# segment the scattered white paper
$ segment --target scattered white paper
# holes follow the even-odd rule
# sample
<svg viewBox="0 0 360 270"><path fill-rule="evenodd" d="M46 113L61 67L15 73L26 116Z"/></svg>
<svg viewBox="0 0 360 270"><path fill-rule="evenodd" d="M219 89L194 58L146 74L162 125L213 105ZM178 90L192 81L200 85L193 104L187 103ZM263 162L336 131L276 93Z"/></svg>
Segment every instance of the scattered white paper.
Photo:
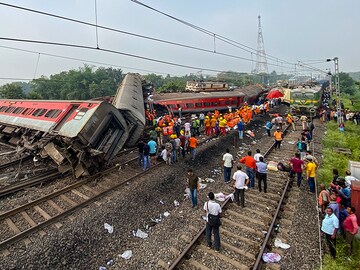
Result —
<svg viewBox="0 0 360 270"><path fill-rule="evenodd" d="M104 227L108 232L108 233L112 234L114 229L113 226L107 223L104 223Z"/></svg>
<svg viewBox="0 0 360 270"><path fill-rule="evenodd" d="M131 258L132 256L132 250L126 250L123 254L119 255L120 257L127 260Z"/></svg>

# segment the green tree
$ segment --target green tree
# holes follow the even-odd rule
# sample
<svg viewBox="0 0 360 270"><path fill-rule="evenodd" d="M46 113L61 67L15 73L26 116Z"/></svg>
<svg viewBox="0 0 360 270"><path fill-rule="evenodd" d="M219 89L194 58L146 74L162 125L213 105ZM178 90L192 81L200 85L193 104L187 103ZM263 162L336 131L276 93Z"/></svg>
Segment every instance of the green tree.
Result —
<svg viewBox="0 0 360 270"><path fill-rule="evenodd" d="M9 83L0 87L0 95L2 98L11 99L21 99L25 98L21 85L18 85L13 83Z"/></svg>
<svg viewBox="0 0 360 270"><path fill-rule="evenodd" d="M351 95L355 94L356 90L356 86L355 82L350 76L348 73L340 72L339 75L340 91Z"/></svg>

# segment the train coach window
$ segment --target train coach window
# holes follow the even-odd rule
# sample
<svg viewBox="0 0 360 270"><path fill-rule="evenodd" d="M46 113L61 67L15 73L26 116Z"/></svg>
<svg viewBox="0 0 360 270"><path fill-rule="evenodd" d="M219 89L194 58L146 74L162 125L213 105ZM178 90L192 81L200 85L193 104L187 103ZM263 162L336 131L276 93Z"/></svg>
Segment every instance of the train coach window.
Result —
<svg viewBox="0 0 360 270"><path fill-rule="evenodd" d="M38 117L42 116L46 113L47 109L37 109L31 114L34 116Z"/></svg>
<svg viewBox="0 0 360 270"><path fill-rule="evenodd" d="M8 107L6 106L1 106L0 108L0 112L2 112L6 111Z"/></svg>
<svg viewBox="0 0 360 270"><path fill-rule="evenodd" d="M230 100L226 100L225 103L226 105L230 105L231 104Z"/></svg>
<svg viewBox="0 0 360 270"><path fill-rule="evenodd" d="M82 119L82 118L86 113L88 110L87 108L83 108L81 109L80 109L76 116L75 115L74 120L78 120Z"/></svg>
<svg viewBox="0 0 360 270"><path fill-rule="evenodd" d="M172 109L177 109L177 106L174 104L169 104L168 107Z"/></svg>
<svg viewBox="0 0 360 270"><path fill-rule="evenodd" d="M33 108L27 108L20 114L26 115L30 115L34 110Z"/></svg>
<svg viewBox="0 0 360 270"><path fill-rule="evenodd" d="M11 113L17 108L15 107L9 107L4 111L7 113Z"/></svg>
<svg viewBox="0 0 360 270"><path fill-rule="evenodd" d="M12 112L15 114L19 114L25 109L22 107L18 107Z"/></svg>
<svg viewBox="0 0 360 270"><path fill-rule="evenodd" d="M231 100L231 104L236 105L237 104L236 100Z"/></svg>
<svg viewBox="0 0 360 270"><path fill-rule="evenodd" d="M202 103L195 103L195 107L202 107Z"/></svg>
<svg viewBox="0 0 360 270"><path fill-rule="evenodd" d="M186 103L186 107L189 108L194 108L194 104L192 103Z"/></svg>
<svg viewBox="0 0 360 270"><path fill-rule="evenodd" d="M210 106L210 102L204 102L204 106L207 107L209 107Z"/></svg>
<svg viewBox="0 0 360 270"><path fill-rule="evenodd" d="M218 104L218 102L211 102L212 106L217 106Z"/></svg>
<svg viewBox="0 0 360 270"><path fill-rule="evenodd" d="M45 117L50 118L55 118L59 116L59 114L63 111L61 110L51 109L53 110L49 110L45 115Z"/></svg>

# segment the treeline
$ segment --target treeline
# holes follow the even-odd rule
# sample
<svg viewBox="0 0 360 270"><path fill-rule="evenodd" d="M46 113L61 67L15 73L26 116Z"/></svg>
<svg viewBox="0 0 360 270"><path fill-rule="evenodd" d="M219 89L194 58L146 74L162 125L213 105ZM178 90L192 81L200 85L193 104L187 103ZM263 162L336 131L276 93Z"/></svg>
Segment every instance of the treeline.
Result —
<svg viewBox="0 0 360 270"><path fill-rule="evenodd" d="M113 95L116 91L117 87L123 78L123 74L120 69L106 68L99 68L95 70L89 66L85 66L77 70L71 70L52 75L49 78L43 77L33 80L28 83L12 83L4 85L0 89L0 94L2 98L16 98L39 99L53 99L60 100L75 99L84 100L101 96Z"/></svg>
<svg viewBox="0 0 360 270"><path fill-rule="evenodd" d="M66 100L70 99L75 100L83 100L105 96L114 95L125 74L121 69L106 68L102 67L96 69L93 67L86 65L76 70L64 71L60 73L36 79L29 82L16 82L7 84L0 87L0 97L12 99L25 99ZM153 85L157 92L167 91L176 92L185 91L185 86L187 81L195 80L214 81L223 81L234 87L243 87L256 84L266 84L275 85L278 80L287 80L292 76L283 74L279 75L274 71L269 74L262 74L258 75L228 71L220 73L214 76L204 76L201 74L193 74L182 76L163 76L155 74L149 74L143 76L145 80ZM340 81L341 91L353 95L360 95L359 90L359 82L355 82L347 73L340 73Z"/></svg>

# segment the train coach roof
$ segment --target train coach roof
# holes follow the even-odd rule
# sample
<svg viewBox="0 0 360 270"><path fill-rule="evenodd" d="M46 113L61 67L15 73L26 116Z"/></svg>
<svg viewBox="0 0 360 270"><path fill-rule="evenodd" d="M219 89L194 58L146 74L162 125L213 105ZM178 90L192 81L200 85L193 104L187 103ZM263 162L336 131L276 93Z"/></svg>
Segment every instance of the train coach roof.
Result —
<svg viewBox="0 0 360 270"><path fill-rule="evenodd" d="M91 103L98 104L103 102L105 101L99 100L41 100L23 99L0 99L0 102L8 102L12 104L19 103L31 102L34 103Z"/></svg>
<svg viewBox="0 0 360 270"><path fill-rule="evenodd" d="M153 94L153 99L156 103L156 101L173 100L196 99L201 98L221 97L228 98L226 97L244 96L244 93L243 93L239 91L222 91L220 92L205 92L195 93L191 92L171 93L158 93L154 95Z"/></svg>

